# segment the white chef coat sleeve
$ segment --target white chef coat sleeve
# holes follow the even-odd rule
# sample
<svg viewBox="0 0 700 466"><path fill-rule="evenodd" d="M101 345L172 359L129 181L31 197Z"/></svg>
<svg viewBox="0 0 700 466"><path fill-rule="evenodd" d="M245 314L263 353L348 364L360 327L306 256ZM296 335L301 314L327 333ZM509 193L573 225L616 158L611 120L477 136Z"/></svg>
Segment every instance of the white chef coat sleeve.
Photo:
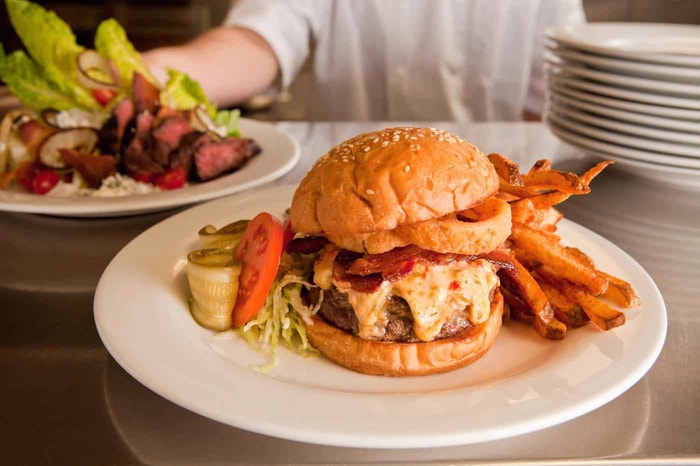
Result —
<svg viewBox="0 0 700 466"><path fill-rule="evenodd" d="M531 72L528 96L525 107L530 112L541 115L544 110L546 88L545 53L545 33L548 28L568 24L583 24L586 20L581 0L541 0L535 30L531 68Z"/></svg>
<svg viewBox="0 0 700 466"><path fill-rule="evenodd" d="M223 23L224 26L237 26L253 30L267 41L276 55L281 71L281 88L287 89L305 62L310 52L311 30L312 19L307 16L313 11L302 2L278 0L238 0L228 14Z"/></svg>

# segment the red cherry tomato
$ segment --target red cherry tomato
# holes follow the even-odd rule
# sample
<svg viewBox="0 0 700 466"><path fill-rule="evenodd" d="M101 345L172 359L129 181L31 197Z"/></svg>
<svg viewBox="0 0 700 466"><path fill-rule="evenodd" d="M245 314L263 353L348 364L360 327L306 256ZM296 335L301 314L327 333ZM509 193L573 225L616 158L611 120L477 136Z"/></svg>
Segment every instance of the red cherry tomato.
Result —
<svg viewBox="0 0 700 466"><path fill-rule="evenodd" d="M237 299L232 314L233 326L239 327L245 324L257 314L264 304L266 297L272 286L277 273L282 251L284 230L280 221L270 214L263 212L254 217L246 228L236 251L236 255L242 262Z"/></svg>
<svg viewBox="0 0 700 466"><path fill-rule="evenodd" d="M23 161L17 164L15 171L15 178L21 186L28 190L33 190L32 182L34 177L37 166L35 162L29 161Z"/></svg>
<svg viewBox="0 0 700 466"><path fill-rule="evenodd" d="M110 89L104 88L94 89L93 88L92 93L93 98L102 106L106 106L109 102L113 100L116 95L116 91Z"/></svg>
<svg viewBox="0 0 700 466"><path fill-rule="evenodd" d="M170 190L182 188L185 184L186 180L186 174L184 168L178 167L156 175L153 184L158 187L164 190Z"/></svg>
<svg viewBox="0 0 700 466"><path fill-rule="evenodd" d="M139 182L146 183L151 183L155 180L156 174L151 172L141 172L139 173L133 172L129 174L133 179Z"/></svg>
<svg viewBox="0 0 700 466"><path fill-rule="evenodd" d="M35 175L32 181L32 188L35 193L42 195L46 194L54 188L58 182L60 178L58 174L53 170L43 170Z"/></svg>

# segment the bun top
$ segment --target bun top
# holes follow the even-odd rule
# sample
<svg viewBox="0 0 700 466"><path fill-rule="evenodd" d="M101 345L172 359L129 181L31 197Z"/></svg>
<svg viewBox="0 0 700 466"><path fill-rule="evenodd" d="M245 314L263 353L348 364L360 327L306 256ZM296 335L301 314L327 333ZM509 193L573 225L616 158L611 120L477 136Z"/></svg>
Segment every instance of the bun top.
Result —
<svg viewBox="0 0 700 466"><path fill-rule="evenodd" d="M432 128L398 127L358 135L334 147L317 161L301 182L294 195L290 211L290 218L293 229L306 235L323 234L340 237L394 229L398 226L428 220L473 207L498 191L498 177L492 164L474 145L451 133Z"/></svg>

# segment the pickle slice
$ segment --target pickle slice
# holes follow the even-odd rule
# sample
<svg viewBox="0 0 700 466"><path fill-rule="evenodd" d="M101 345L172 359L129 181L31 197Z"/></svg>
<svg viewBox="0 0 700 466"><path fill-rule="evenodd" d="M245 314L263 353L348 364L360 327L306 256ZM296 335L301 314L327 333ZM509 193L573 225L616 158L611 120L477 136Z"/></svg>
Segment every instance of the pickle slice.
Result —
<svg viewBox="0 0 700 466"><path fill-rule="evenodd" d="M233 255L233 250L208 248L189 252L188 257L187 273L192 297L190 304L190 309L193 316L200 325L213 330L222 331L232 327L231 314L237 297L241 264Z"/></svg>
<svg viewBox="0 0 700 466"><path fill-rule="evenodd" d="M250 221L248 220L240 220L230 223L219 229L211 225L207 225L199 230L198 234L202 248L233 249L237 245Z"/></svg>

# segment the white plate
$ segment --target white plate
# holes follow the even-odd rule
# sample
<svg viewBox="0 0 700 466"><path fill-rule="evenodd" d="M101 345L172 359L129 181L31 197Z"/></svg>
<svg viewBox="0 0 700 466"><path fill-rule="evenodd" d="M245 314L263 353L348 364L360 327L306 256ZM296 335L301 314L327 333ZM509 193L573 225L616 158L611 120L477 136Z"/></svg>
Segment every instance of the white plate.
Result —
<svg viewBox="0 0 700 466"><path fill-rule="evenodd" d="M561 99L565 96L579 105L588 105L587 109L595 108L598 113L619 118L619 119L684 131L696 131L695 127L700 127L700 111L681 109L636 103L575 90L566 86L566 79L555 79L550 84L550 91Z"/></svg>
<svg viewBox="0 0 700 466"><path fill-rule="evenodd" d="M619 148L603 144L580 136L548 120L547 124L551 131L563 141L581 149L585 152L602 159L609 159L616 162L620 168L635 175L675 186L682 186L693 189L700 189L700 170L684 168L649 162L635 158L630 158L620 155Z"/></svg>
<svg viewBox="0 0 700 466"><path fill-rule="evenodd" d="M700 85L670 82L628 76L612 73L594 70L579 65L553 60L550 56L547 60L555 73L559 73L564 72L569 74L594 80L603 83L615 85L620 87L638 90L646 92L651 92L686 98L692 101L696 101L700 103Z"/></svg>
<svg viewBox="0 0 700 466"><path fill-rule="evenodd" d="M634 123L629 123L613 120L588 113L579 111L567 106L566 101L556 96L549 102L550 106L553 111L570 119L611 130L639 136L645 139L657 139L661 141L674 142L691 145L696 145L699 153L698 158L700 158L700 132L694 134L685 132L671 131L656 128L652 128Z"/></svg>
<svg viewBox="0 0 700 466"><path fill-rule="evenodd" d="M640 61L683 66L700 67L700 30L697 26L691 25L647 23L612 23L600 22L564 26L547 29L546 36L551 40L570 47L607 56L613 56Z"/></svg>
<svg viewBox="0 0 700 466"><path fill-rule="evenodd" d="M678 144L647 139L593 127L589 125L576 122L564 116L549 111L547 115L558 124L570 130L582 135L617 146L622 150L629 148L631 154L636 154L640 160L655 159L650 161L689 168L700 168L700 147ZM642 150L636 150L630 148L637 148Z"/></svg>
<svg viewBox="0 0 700 466"><path fill-rule="evenodd" d="M649 63L641 63L617 58L603 57L587 53L582 53L575 50L559 47L548 47L549 51L556 56L572 62L587 65L605 71L610 71L626 75L646 78L667 80L673 82L700 83L700 68L695 68L671 66Z"/></svg>
<svg viewBox="0 0 700 466"><path fill-rule="evenodd" d="M237 171L213 180L201 183L193 183L182 189L148 194L109 198L87 197L62 197L42 196L26 192L20 188L16 190L0 191L0 210L77 217L106 217L123 216L167 209L204 201L242 191L269 182L282 176L291 170L300 159L300 149L297 141L271 124L242 118L238 127L244 136L255 139L263 150Z"/></svg>
<svg viewBox="0 0 700 466"><path fill-rule="evenodd" d="M632 282L644 303L643 309L626 310L627 324L610 332L601 332L591 325L570 332L561 343L545 340L526 324L506 324L490 352L476 363L450 373L425 377L395 378L362 375L339 367L324 358L305 358L281 349L279 366L269 373L258 373L249 366L265 361L233 332L216 335L196 325L187 307L188 290L183 269L186 253L197 246L197 229L206 224L222 225L237 218L250 217L262 210L281 216L289 204L295 187L283 186L247 192L192 208L155 225L127 245L111 262L100 279L94 301L95 322L103 343L118 363L136 379L160 395L198 414L250 431L303 442L341 446L373 448L415 448L466 444L508 437L555 425L589 412L622 394L645 374L657 358L667 333L665 304L654 282L638 263L610 242L573 222L563 221L559 232L565 240L589 253L599 267Z"/></svg>
<svg viewBox="0 0 700 466"><path fill-rule="evenodd" d="M595 93L620 99L624 99L633 103L642 103L663 106L675 110L683 111L685 109L700 110L700 100L694 100L645 92L641 92L589 81L569 76L564 76L550 71L549 78L554 83L562 82L569 86Z"/></svg>

